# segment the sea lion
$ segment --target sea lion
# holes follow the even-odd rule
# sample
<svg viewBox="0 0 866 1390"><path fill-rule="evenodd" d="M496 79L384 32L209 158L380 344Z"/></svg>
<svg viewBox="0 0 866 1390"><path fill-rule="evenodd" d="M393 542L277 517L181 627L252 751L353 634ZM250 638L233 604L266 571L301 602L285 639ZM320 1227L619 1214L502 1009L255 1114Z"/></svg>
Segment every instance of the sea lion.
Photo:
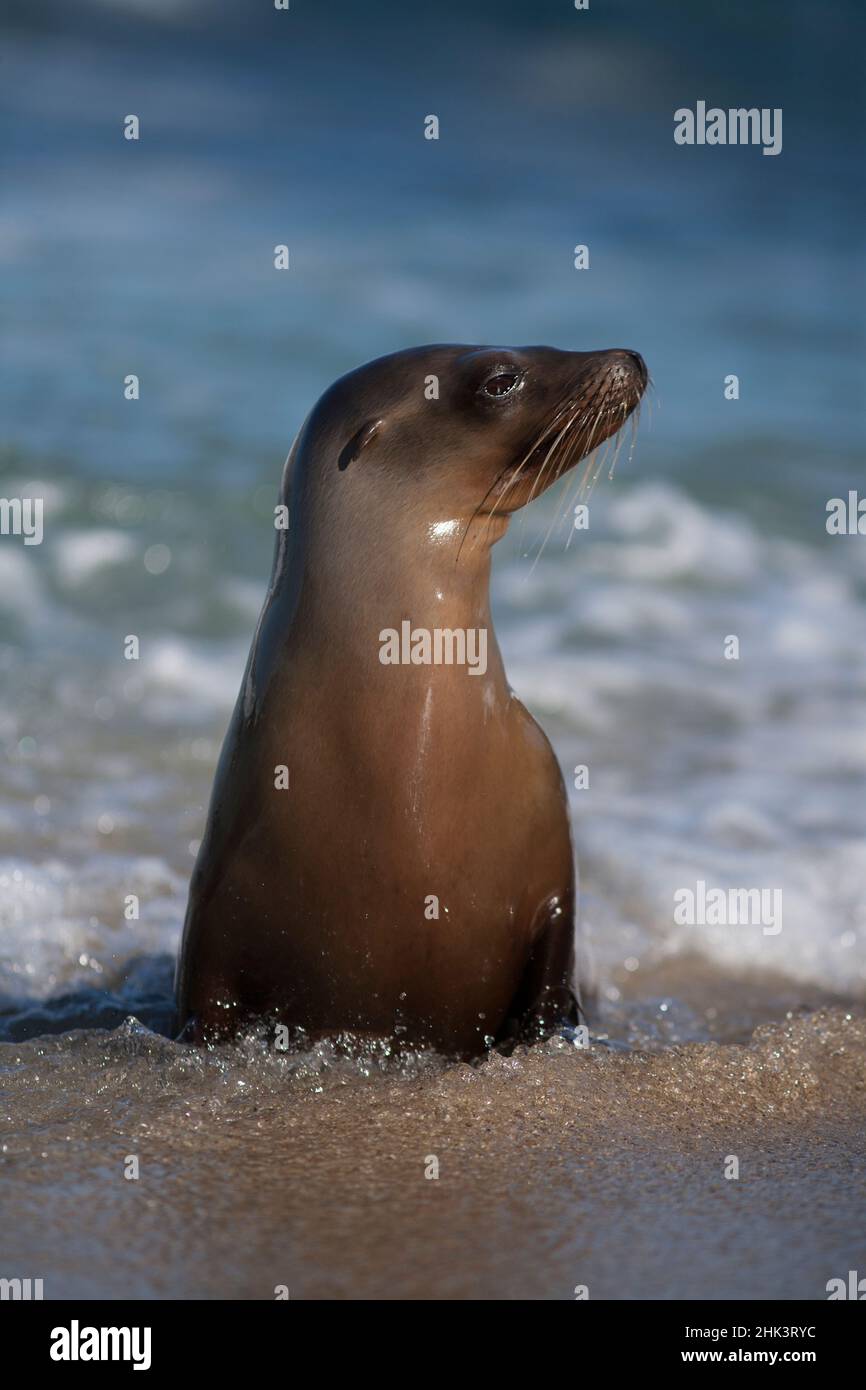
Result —
<svg viewBox="0 0 866 1390"><path fill-rule="evenodd" d="M508 686L488 604L491 547L506 531L510 516L616 431L640 400L648 377L640 355L621 349L593 352L435 345L391 354L351 372L326 391L305 422L287 459L280 497L291 524L278 532L271 581L216 774L206 830L193 874L178 970L177 993L182 1036L196 1040L227 1038L249 1019L266 1018L312 1037L349 1032L470 1057L506 1037L536 1038L577 1017L573 970L574 864L564 785L552 747Z"/></svg>

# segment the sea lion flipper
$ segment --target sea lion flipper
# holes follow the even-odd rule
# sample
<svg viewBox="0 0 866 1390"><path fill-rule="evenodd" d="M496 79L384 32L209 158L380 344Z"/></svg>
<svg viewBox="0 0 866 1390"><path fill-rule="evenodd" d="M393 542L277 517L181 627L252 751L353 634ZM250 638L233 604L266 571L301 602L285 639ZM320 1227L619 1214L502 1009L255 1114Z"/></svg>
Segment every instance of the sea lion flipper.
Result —
<svg viewBox="0 0 866 1390"><path fill-rule="evenodd" d="M201 1046L205 1041L205 1031L199 1016L195 1014L188 1016L176 1035L175 1042Z"/></svg>
<svg viewBox="0 0 866 1390"><path fill-rule="evenodd" d="M574 983L574 925L573 894L551 896L538 910L532 948L525 970L502 1031L503 1037L528 1042L536 1041L548 1036L563 1025L578 1026L582 1017Z"/></svg>

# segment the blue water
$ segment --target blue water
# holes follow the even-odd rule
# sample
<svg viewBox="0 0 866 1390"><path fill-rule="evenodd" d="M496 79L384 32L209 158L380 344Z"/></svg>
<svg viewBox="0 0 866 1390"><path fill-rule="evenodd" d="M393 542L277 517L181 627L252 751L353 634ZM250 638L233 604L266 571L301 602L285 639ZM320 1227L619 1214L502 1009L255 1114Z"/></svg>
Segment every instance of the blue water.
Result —
<svg viewBox="0 0 866 1390"><path fill-rule="evenodd" d="M134 958L168 960L174 950L213 767L270 569L272 504L283 458L308 408L334 377L383 352L435 340L640 349L654 377L634 453L593 493L591 529L566 547L568 517L536 558L559 498L544 499L498 548L493 598L510 680L552 735L565 769L588 763L592 787L571 797L583 883L583 967L610 1004L666 961L698 955L716 969L756 968L851 997L866 987L866 538L826 535L826 500L864 485L863 81L863 11L856 3L598 4L579 14L563 2L405 5L293 2L288 14L226 4L91 4L22 10L3 36L4 188L0 232L5 327L0 402L3 495L44 496L46 537L39 548L0 538L0 972L7 997L41 999L81 983L121 988ZM672 892L701 878L724 885L784 887L784 932L674 927ZM784 108L784 150L774 159L755 148L682 148L673 143L673 110L697 102ZM125 633L142 637L138 668L121 660ZM720 658L728 633L742 639L738 664ZM141 920L123 920L125 894L141 895ZM573 270L574 244L590 245L591 269ZM273 270L275 244L290 245L291 270ZM123 140L122 119L140 115L141 140ZM139 374L141 400L123 400L126 374ZM440 118L440 141L423 140L424 117ZM724 377L739 375L740 400L724 400Z"/></svg>

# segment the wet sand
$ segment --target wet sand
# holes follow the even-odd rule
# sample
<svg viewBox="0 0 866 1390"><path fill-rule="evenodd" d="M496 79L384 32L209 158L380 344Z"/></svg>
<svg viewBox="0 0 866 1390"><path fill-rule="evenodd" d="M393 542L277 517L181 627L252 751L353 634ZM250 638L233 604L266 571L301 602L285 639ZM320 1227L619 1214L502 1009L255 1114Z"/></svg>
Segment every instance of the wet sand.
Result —
<svg viewBox="0 0 866 1390"><path fill-rule="evenodd" d="M593 1299L824 1299L828 1280L866 1267L866 1022L850 1010L830 1008L759 1026L748 1045L716 1041L629 1051L623 1043L599 1042L582 1052L559 1040L471 1066L431 1058L358 1060L324 1045L303 1056L271 1054L258 1040L201 1054L131 1023L111 1032L92 1030L0 1046L2 1089L2 1273L44 1278L46 1298L271 1299L280 1284L296 1299L572 1299L581 1284ZM139 1158L140 1179L124 1179L124 1160L131 1153ZM722 1175L729 1154L739 1158L739 1180ZM424 1177L432 1156L439 1160L439 1179Z"/></svg>

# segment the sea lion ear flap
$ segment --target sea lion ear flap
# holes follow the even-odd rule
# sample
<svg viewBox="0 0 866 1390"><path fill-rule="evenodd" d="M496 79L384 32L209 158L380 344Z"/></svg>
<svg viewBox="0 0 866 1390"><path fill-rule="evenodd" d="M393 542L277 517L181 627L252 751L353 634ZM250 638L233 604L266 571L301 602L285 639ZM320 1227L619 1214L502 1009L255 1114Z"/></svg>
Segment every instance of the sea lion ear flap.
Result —
<svg viewBox="0 0 866 1390"><path fill-rule="evenodd" d="M348 468L349 464L356 460L364 449L378 434L384 422L379 418L365 423L345 446L339 455L338 468L343 471Z"/></svg>

